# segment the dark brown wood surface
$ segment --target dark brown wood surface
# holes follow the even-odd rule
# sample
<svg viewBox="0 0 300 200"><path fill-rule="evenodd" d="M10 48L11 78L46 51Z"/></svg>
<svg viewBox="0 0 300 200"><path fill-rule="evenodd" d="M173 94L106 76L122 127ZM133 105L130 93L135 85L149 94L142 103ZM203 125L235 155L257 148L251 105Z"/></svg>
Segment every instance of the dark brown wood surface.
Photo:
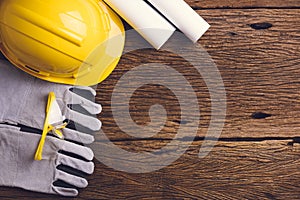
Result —
<svg viewBox="0 0 300 200"><path fill-rule="evenodd" d="M299 0L287 0L283 2L282 0L223 0L219 1L211 0L186 0L193 8L198 9L203 8L207 9L224 8L232 9L237 8L299 8Z"/></svg>
<svg viewBox="0 0 300 200"><path fill-rule="evenodd" d="M165 128L158 134L149 139L136 139L121 131L117 126L112 116L110 102L113 89L119 78L130 69L143 63L152 62L167 64L180 71L189 81L196 91L201 112L200 127L196 138L185 154L169 166L156 172L141 174L134 174L117 171L108 167L96 160L96 171L89 179L89 187L81 191L79 199L300 199L300 80L300 8L300 2L296 0L283 1L275 0L252 1L248 0L238 1L233 0L221 1L205 0L201 1L189 0L189 4L195 8L199 14L211 24L209 31L198 41L208 52L216 64L222 76L227 94L227 113L225 126L217 144L207 157L200 159L198 153L209 124L211 107L208 90L203 80L195 75L195 70L179 58L168 52L157 52L153 50L136 51L123 56L119 65L112 75L98 87L97 101L103 105L103 112L99 117L103 123L103 130L113 143L128 151L139 152L143 151L148 152L161 148L172 140L178 128L180 119L180 109L175 96L168 90L162 87L150 85L145 86L136 91L130 100L131 118L140 125L146 125L149 121L148 110L151 105L158 103L162 104L168 112L168 117ZM17 189L0 187L0 199L42 199L63 198L30 192ZM103 142L97 137L97 143ZM181 137L183 146L185 139Z"/></svg>

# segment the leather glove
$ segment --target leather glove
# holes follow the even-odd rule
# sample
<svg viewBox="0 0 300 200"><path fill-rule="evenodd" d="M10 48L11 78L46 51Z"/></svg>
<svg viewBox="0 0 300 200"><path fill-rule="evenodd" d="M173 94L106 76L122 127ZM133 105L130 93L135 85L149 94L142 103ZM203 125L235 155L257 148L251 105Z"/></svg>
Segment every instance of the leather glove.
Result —
<svg viewBox="0 0 300 200"><path fill-rule="evenodd" d="M83 188L87 187L88 183L86 179L62 170L58 169L58 166L64 165L72 169L76 169L85 174L89 174L93 173L95 163L91 162L93 155L92 149L50 136L46 137L42 161L35 161L33 158L40 136L37 134L22 132L19 127L15 127L10 125L0 124L0 185L2 186L17 187L32 191L47 193L52 194L57 194L65 196L77 196L78 192L77 188ZM58 186L53 183L59 180L71 185L68 187ZM74 157L69 156L60 152L73 152Z"/></svg>
<svg viewBox="0 0 300 200"><path fill-rule="evenodd" d="M78 87L67 85L53 83L44 81L29 75L15 67L6 60L0 60L0 122L18 125L19 124L33 128L43 130L46 115L45 111L47 103L47 98L50 92L54 92L56 96L56 102L60 110L61 116L58 116L59 120L68 119L90 130L95 131L99 130L101 127L101 123L97 118L90 116L93 114L99 114L101 111L101 105L95 103L82 96L75 93L74 90L78 89L95 97L96 93L91 87ZM74 141L86 144L92 143L95 140L93 136L81 131L76 131L69 128L63 128L62 132L65 138ZM76 112L69 107L69 105L78 105L86 111L85 113Z"/></svg>

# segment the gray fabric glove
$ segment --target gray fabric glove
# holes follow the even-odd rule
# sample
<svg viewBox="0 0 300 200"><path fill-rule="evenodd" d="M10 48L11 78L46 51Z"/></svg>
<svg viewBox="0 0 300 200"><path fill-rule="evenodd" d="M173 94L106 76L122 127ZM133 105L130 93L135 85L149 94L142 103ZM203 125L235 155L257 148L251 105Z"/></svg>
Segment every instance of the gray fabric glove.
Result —
<svg viewBox="0 0 300 200"><path fill-rule="evenodd" d="M32 133L21 132L20 128L8 125L0 124L0 185L2 186L17 187L32 191L47 193L52 194L57 194L65 196L77 196L78 192L77 188L83 188L87 187L88 183L86 179L56 168L60 165L64 165L87 174L93 173L94 165L91 161L93 158L93 154L92 150L86 147L55 138L56 137L47 136L45 143L43 155L43 160L39 161L34 161L33 158L40 136ZM55 186L53 183L58 180L62 181L73 186L67 187ZM83 159L76 158L60 153L61 151L72 152L74 155L82 157Z"/></svg>
<svg viewBox="0 0 300 200"><path fill-rule="evenodd" d="M93 95L95 98L96 92L90 87L76 87L68 85L58 84L47 82L31 76L20 70L5 60L0 60L0 122L12 124L19 124L38 129L43 130L48 94L51 92L55 93L58 106L63 116L61 116L93 131L98 131L101 127L101 122L95 117L90 116L93 114L99 114L101 111L101 105L95 103L71 91L75 89L79 89ZM64 128L62 132L65 138L74 141L80 142L86 144L92 143L95 140L93 136L68 128ZM87 112L83 114L70 109L68 105L79 105Z"/></svg>

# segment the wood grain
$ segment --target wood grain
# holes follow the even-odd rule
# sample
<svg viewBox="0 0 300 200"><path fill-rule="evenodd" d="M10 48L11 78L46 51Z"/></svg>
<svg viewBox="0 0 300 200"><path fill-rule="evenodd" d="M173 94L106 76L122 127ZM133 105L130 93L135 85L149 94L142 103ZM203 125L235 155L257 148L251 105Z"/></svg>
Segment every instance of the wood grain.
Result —
<svg viewBox="0 0 300 200"><path fill-rule="evenodd" d="M299 0L288 0L284 1L280 0L250 0L252 1L246 0L224 0L220 1L210 0L187 0L185 1L195 9L205 9L226 8L230 9L235 8L283 8L299 8L300 4Z"/></svg>
<svg viewBox="0 0 300 200"><path fill-rule="evenodd" d="M245 137L261 138L266 137L299 137L300 127L299 81L300 73L300 25L296 19L300 18L299 10L224 10L221 17L218 10L199 11L208 21L213 26L200 41L202 45L209 53L219 69L223 79L227 95L227 114L225 126L221 136L226 138ZM98 87L98 96L97 100L103 104L104 111L100 117L103 122L104 129L111 139L126 138L126 134L120 133L114 121L111 111L111 95L117 82L127 71L144 63L158 63L168 65L181 72L194 88L197 94L201 115L200 127L198 136L203 137L206 133L210 118L210 97L205 83L194 67L178 56L168 52L157 52L153 50L141 50L124 55L120 64L110 77ZM150 106L156 103L160 103L166 108L169 117L167 121L168 127L165 133L176 133L176 122L180 121L180 109L176 97L166 88L155 86L146 86L137 90L131 99L131 116L138 124L147 124L150 120L148 113ZM250 25L264 22L272 24L271 28L264 30L254 30ZM259 112L272 115L264 119L254 119L253 114ZM137 84L131 80L127 87ZM128 95L127 91L123 91L123 95Z"/></svg>
<svg viewBox="0 0 300 200"><path fill-rule="evenodd" d="M157 62L171 65L185 76L197 93L201 113L200 128L198 132L198 136L183 156L171 165L158 171L146 174L133 174L115 171L96 160L96 171L89 179L90 186L81 192L77 199L300 199L300 142L299 138L300 116L299 91L300 85L300 55L299 50L300 38L299 9L221 9L219 10L197 10L212 26L211 28L199 42L209 53L218 67L223 78L227 94L227 114L225 126L219 141L211 153L202 160L197 156L205 135L210 118L210 97L206 85L189 63L169 52L157 52L150 50L135 51L124 56L117 68L110 77L98 87L97 101L103 104L103 113L99 116L103 123L103 130L115 145L132 152L149 152L161 148L173 139L179 127L180 119L180 108L174 95L166 88L155 85L146 85L135 92L130 101L131 115L134 121L141 125L146 125L150 119L148 115L149 107L155 103L161 103L169 113L165 128L160 133L149 139L136 139L127 135L118 128L112 118L110 100L114 86L122 75L132 68L146 62ZM197 7L205 6L209 7L269 7L297 7L298 1L285 1L284 6L278 1L215 1L188 1L192 6ZM19 189L0 187L0 199L67 199L59 197L24 191ZM272 116L264 118L265 115L256 113L264 113ZM97 143L103 141L97 135ZM185 138L181 138L182 144L186 142ZM96 154L101 153L96 147ZM138 164L133 161L132 165Z"/></svg>

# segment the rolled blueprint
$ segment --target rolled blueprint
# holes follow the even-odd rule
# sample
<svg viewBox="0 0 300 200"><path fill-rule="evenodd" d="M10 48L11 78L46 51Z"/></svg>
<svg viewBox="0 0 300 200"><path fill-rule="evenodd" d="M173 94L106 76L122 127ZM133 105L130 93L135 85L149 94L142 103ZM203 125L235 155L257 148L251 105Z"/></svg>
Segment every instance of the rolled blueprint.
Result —
<svg viewBox="0 0 300 200"><path fill-rule="evenodd" d="M163 15L181 31L191 40L195 43L199 40L204 33L209 29L210 25L199 15L183 0L146 0L150 3Z"/></svg>
<svg viewBox="0 0 300 200"><path fill-rule="evenodd" d="M142 36L155 48L158 49L170 38L176 29L176 28L172 25L149 5L143 0L103 0L129 24Z"/></svg>

